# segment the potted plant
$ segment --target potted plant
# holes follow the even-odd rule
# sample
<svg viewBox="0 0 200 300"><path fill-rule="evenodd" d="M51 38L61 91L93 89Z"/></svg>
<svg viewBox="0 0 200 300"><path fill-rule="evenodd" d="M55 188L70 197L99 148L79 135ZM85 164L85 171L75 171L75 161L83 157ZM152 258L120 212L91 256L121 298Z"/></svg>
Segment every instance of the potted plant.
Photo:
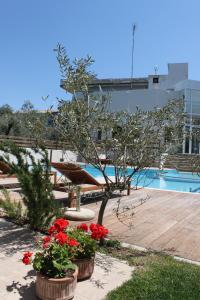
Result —
<svg viewBox="0 0 200 300"><path fill-rule="evenodd" d="M91 224L89 227L87 224L83 223L74 228L67 227L66 231L67 233L70 238L75 239L78 243L78 245L72 255L74 257L72 261L78 266L78 280L84 280L90 278L93 272L94 268L94 264L95 254L97 246L97 244L100 239L105 237L108 233L108 229L105 228L105 227L98 224ZM72 248L69 249L72 250Z"/></svg>
<svg viewBox="0 0 200 300"><path fill-rule="evenodd" d="M57 219L49 229L49 235L45 236L38 240L39 250L35 254L33 259L33 253L29 252L25 252L22 260L25 265L32 264L37 273L36 280L36 294L40 299L47 300L45 299L52 300L58 299L61 300L68 300L74 298L74 291L76 287L78 270L77 266L71 261L75 257L76 249L79 244L77 240L69 236L64 232L67 228L69 224L68 220L62 219Z"/></svg>

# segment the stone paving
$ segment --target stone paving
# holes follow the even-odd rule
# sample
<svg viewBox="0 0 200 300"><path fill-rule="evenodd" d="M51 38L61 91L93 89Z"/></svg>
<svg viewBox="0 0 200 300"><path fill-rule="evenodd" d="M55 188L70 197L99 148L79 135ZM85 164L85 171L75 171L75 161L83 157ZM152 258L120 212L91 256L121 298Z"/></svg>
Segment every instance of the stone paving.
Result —
<svg viewBox="0 0 200 300"><path fill-rule="evenodd" d="M26 229L17 226L0 218L0 300L35 300L39 299L35 295L35 273L31 266L24 266L20 260L24 251L30 250L34 251L33 245L34 238L33 233ZM124 262L112 258L98 253L96 258L95 269L92 278L78 283L75 295L74 300L102 300L108 292L114 289L130 278L133 271L133 268L129 266Z"/></svg>

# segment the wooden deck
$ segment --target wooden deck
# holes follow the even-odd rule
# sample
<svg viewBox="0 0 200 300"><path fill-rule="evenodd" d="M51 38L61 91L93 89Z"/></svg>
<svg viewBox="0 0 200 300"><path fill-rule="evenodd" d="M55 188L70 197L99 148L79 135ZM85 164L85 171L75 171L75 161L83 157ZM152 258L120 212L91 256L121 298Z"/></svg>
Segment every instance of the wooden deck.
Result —
<svg viewBox="0 0 200 300"><path fill-rule="evenodd" d="M200 194L184 193L164 191L145 189L132 192L131 196L126 196L121 199L119 218L116 217L116 214L113 209L115 209L117 205L117 199L111 199L107 206L104 219L104 225L108 227L112 237L120 240L121 241L151 249L165 251L171 254L194 260L200 261ZM87 204L86 206L96 211L97 212L100 206L100 202ZM139 205L141 201L146 199L145 204Z"/></svg>
<svg viewBox="0 0 200 300"><path fill-rule="evenodd" d="M140 246L160 251L165 251L171 254L198 261L200 261L200 194L186 193L146 189L140 189L142 190L132 191L130 196L125 196L121 198L119 208L119 213L118 217L116 216L117 198L109 200L104 217L104 224L109 230L110 236L121 241ZM100 202L92 202L83 206L88 207L96 212L96 217L100 206ZM66 201L67 197L67 193L54 191L55 198L62 201ZM17 200L21 198L19 192L11 192L11 198ZM141 205L144 200L145 202Z"/></svg>

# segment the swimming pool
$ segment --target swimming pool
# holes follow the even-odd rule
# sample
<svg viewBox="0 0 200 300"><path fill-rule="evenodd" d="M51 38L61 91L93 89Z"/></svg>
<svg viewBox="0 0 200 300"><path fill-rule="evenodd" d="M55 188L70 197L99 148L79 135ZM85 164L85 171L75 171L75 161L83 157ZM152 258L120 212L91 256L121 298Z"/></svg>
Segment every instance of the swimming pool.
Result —
<svg viewBox="0 0 200 300"><path fill-rule="evenodd" d="M200 193L200 177L198 174L189 172L180 172L176 170L166 170L160 171L157 169L148 169L146 170L142 170L137 173L133 178L132 182L132 186L139 186L158 189L165 190L170 190L186 192L191 192ZM92 176L97 177L102 176L100 171L99 171L90 165L85 165L84 167L86 171L92 175ZM114 169L111 165L106 167L106 172L108 176L114 176ZM132 172L129 168L127 173Z"/></svg>

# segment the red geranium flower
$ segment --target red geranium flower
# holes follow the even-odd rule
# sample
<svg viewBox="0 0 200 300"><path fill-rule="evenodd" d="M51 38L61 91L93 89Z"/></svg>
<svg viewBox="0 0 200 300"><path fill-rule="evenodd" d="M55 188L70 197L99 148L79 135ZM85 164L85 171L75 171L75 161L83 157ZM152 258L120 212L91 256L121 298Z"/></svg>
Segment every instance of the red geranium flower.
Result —
<svg viewBox="0 0 200 300"><path fill-rule="evenodd" d="M68 236L64 233L61 231L55 235L55 239L57 240L60 245L62 245L66 244L68 240Z"/></svg>
<svg viewBox="0 0 200 300"><path fill-rule="evenodd" d="M95 229L96 231L97 225L98 224L91 223L89 229L90 227L90 231L93 232Z"/></svg>
<svg viewBox="0 0 200 300"><path fill-rule="evenodd" d="M109 232L107 228L104 228L104 235L108 235L108 231Z"/></svg>
<svg viewBox="0 0 200 300"><path fill-rule="evenodd" d="M47 243L51 241L51 237L47 236L46 236L44 237L43 238L43 243Z"/></svg>
<svg viewBox="0 0 200 300"><path fill-rule="evenodd" d="M58 232L63 231L69 224L69 222L65 219L59 218L61 219L56 219L54 222L54 226L57 231Z"/></svg>
<svg viewBox="0 0 200 300"><path fill-rule="evenodd" d="M96 240L101 240L99 239L105 237L108 233L108 229L101 225L97 224L91 224L90 227L91 233L92 231L91 237Z"/></svg>
<svg viewBox="0 0 200 300"><path fill-rule="evenodd" d="M43 243L43 248L46 249L49 247L49 243Z"/></svg>
<svg viewBox="0 0 200 300"><path fill-rule="evenodd" d="M33 253L32 253L28 251L29 252L25 252L23 257L22 262L26 265L27 265L31 263L31 259L30 259Z"/></svg>
<svg viewBox="0 0 200 300"><path fill-rule="evenodd" d="M44 238L43 236L42 242L43 240L43 245L42 245L44 249L48 248L49 246L50 240L51 242L51 237L47 236L45 236Z"/></svg>
<svg viewBox="0 0 200 300"><path fill-rule="evenodd" d="M28 257L23 257L22 261L25 265L29 265L30 263L30 258Z"/></svg>
<svg viewBox="0 0 200 300"><path fill-rule="evenodd" d="M87 232L88 230L88 225L84 223L83 223L79 225L78 224L77 229L82 230Z"/></svg>
<svg viewBox="0 0 200 300"><path fill-rule="evenodd" d="M67 244L72 247L78 246L79 244L75 239L71 239L69 240L68 240Z"/></svg>
<svg viewBox="0 0 200 300"><path fill-rule="evenodd" d="M57 231L55 227L56 226L51 226L48 230L49 234L51 235Z"/></svg>
<svg viewBox="0 0 200 300"><path fill-rule="evenodd" d="M30 257L34 254L33 253L28 251L24 253L24 256Z"/></svg>

